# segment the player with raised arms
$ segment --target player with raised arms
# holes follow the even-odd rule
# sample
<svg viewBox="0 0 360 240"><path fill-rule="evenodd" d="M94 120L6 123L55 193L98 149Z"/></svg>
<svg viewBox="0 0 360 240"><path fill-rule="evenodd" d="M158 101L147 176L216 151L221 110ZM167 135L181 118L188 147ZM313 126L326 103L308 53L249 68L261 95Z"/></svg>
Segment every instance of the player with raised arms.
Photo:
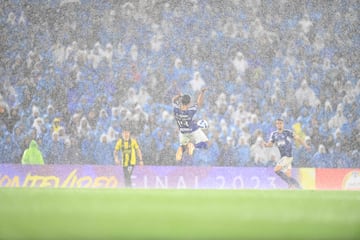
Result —
<svg viewBox="0 0 360 240"><path fill-rule="evenodd" d="M208 138L197 123L193 118L198 109L198 108L202 107L204 99L204 95L206 88L200 90L199 95L195 104L191 105L191 97L185 93L185 95L179 94L173 97L172 101L173 103L173 109L176 122L179 129L179 137L180 145L178 148L176 155L176 160L179 161L181 160L184 152L186 151L192 157L195 148L207 149Z"/></svg>
<svg viewBox="0 0 360 240"><path fill-rule="evenodd" d="M300 189L301 187L297 180L295 178L291 177L291 173L293 157L292 151L293 139L305 146L305 148L310 149L310 145L309 147L304 140L290 130L284 128L284 121L280 118L275 121L276 128L277 130L271 133L269 141L264 143L264 147L273 147L274 145L278 147L280 154L280 159L276 163L274 170L276 174L286 182L288 183L289 188L296 188Z"/></svg>

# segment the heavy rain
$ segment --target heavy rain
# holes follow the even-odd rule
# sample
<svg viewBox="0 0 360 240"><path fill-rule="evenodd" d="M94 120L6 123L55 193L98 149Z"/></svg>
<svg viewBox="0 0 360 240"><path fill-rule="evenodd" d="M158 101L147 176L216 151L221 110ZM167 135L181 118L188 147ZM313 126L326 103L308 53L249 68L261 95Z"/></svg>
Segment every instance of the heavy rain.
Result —
<svg viewBox="0 0 360 240"><path fill-rule="evenodd" d="M33 142L42 155L40 162L45 164L114 165L114 149L125 125L131 128L131 137L137 140L145 166L273 167L280 154L277 148L263 148L275 127L275 119L283 119L285 127L298 135L310 148L294 144L292 167L297 168L360 168L359 109L360 84L359 80L359 1L204 1L200 0L174 1L90 1L63 0L41 1L1 1L0 16L1 33L0 50L0 128L0 164L25 164L24 153ZM197 98L204 88L203 103L194 116L193 121L204 120L208 126L202 130L208 139L206 148L196 148L191 155L185 150L179 162L176 157L179 146L179 129L174 115L172 98L178 94L191 96L191 104L197 105Z"/></svg>

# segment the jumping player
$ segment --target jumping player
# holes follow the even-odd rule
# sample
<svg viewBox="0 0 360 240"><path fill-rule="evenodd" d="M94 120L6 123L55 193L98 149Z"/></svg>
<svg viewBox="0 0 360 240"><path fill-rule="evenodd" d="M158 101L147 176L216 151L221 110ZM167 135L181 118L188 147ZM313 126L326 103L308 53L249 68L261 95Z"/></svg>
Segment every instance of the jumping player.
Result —
<svg viewBox="0 0 360 240"><path fill-rule="evenodd" d="M197 99L197 103L191 106L191 97L188 95L176 95L173 99L174 114L179 130L179 135L180 145L178 148L176 155L176 160L179 161L182 159L183 154L187 149L187 153L191 156L195 148L201 148L206 149L207 147L208 138L207 137L202 130L193 119L194 116L197 111L203 104L204 98L204 94L207 88L202 88Z"/></svg>
<svg viewBox="0 0 360 240"><path fill-rule="evenodd" d="M304 145L306 149L311 149L300 137L295 134L290 130L284 128L284 121L281 119L277 119L275 123L277 130L271 133L269 141L264 143L264 147L271 147L275 144L278 148L280 153L280 159L278 160L274 169L275 173L286 182L288 183L289 188L296 188L301 189L301 187L297 180L291 176L291 171L293 158L292 151L292 139L293 139Z"/></svg>

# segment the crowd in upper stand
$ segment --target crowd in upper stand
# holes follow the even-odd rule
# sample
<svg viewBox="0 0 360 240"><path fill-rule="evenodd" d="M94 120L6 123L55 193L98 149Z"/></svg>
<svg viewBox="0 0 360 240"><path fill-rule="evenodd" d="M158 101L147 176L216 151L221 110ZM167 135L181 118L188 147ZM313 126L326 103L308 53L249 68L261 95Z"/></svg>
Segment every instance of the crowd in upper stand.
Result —
<svg viewBox="0 0 360 240"><path fill-rule="evenodd" d="M0 163L20 163L22 154L32 140L36 141L46 164L113 164L112 153L124 121L131 121L133 128L132 136L138 139L146 165L176 165L175 154L178 144L177 128L172 113L172 97L180 92L190 94L195 99L200 89L206 87L205 103L196 116L209 122L210 128L205 130L210 140L208 149L195 151L194 157L185 157L180 165L207 166L270 166L278 156L277 150L262 148L262 142L268 139L276 118L283 118L286 126L304 137L313 148L310 152L296 145L294 149L294 167L332 167L337 168L360 167L359 76L359 1L208 1L202 0L168 1L17 1L1 1L0 16L1 33L0 50Z"/></svg>

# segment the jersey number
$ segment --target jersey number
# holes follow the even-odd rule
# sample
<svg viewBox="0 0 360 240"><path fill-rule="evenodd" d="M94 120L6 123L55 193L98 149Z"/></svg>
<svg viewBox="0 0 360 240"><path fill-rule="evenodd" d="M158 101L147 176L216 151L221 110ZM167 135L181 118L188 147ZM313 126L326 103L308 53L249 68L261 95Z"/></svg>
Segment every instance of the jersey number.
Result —
<svg viewBox="0 0 360 240"><path fill-rule="evenodd" d="M180 128L186 128L190 127L189 124L189 122L185 120L181 120L177 119L177 123Z"/></svg>

